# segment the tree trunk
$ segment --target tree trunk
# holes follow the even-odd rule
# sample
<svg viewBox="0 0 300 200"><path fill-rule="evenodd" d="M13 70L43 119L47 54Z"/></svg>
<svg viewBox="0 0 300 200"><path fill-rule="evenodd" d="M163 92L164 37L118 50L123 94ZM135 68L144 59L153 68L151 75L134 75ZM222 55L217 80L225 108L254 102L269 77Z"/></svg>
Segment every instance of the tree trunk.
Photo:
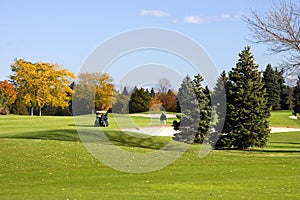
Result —
<svg viewBox="0 0 300 200"><path fill-rule="evenodd" d="M31 107L31 116L33 116L33 107Z"/></svg>
<svg viewBox="0 0 300 200"><path fill-rule="evenodd" d="M39 116L41 116L42 115L41 108L40 106L39 108Z"/></svg>

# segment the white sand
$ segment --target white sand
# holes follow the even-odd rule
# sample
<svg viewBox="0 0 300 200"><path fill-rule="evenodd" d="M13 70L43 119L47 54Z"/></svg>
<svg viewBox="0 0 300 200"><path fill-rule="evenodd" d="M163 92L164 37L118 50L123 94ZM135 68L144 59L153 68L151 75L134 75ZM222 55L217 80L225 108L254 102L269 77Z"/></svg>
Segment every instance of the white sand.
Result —
<svg viewBox="0 0 300 200"><path fill-rule="evenodd" d="M129 114L132 116L138 116L152 118L160 118L161 114L147 114L138 113L134 114ZM169 118L176 118L176 115L174 114L166 114L166 117Z"/></svg>
<svg viewBox="0 0 300 200"><path fill-rule="evenodd" d="M121 129L122 131L126 131L139 133L148 135L153 136L172 136L177 132L170 126L163 126L159 127L143 127L135 128ZM298 128L294 128L276 127L271 127L271 131L272 133L283 132L291 132L300 131L300 129Z"/></svg>
<svg viewBox="0 0 300 200"><path fill-rule="evenodd" d="M125 131L134 132L148 135L153 136L175 136L173 135L177 132L172 128L174 127L168 126L163 126L159 127L145 127L133 128L123 129L123 128L120 130Z"/></svg>

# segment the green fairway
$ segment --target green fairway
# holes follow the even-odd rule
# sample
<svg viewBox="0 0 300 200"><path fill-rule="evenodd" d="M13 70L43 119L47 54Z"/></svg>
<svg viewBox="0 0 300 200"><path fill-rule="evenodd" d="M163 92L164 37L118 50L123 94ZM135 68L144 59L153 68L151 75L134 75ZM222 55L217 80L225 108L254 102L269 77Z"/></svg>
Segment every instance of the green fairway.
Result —
<svg viewBox="0 0 300 200"><path fill-rule="evenodd" d="M289 116L292 116L292 111L275 111L271 113L270 121L270 125L273 126L287 127L291 127L300 128L300 120L292 119L289 118Z"/></svg>
<svg viewBox="0 0 300 200"><path fill-rule="evenodd" d="M158 171L140 174L133 174L116 171L106 166L92 157L84 147L80 140L72 117L37 117L8 115L10 116L0 116L0 199L154 199L283 199L300 199L300 132L280 133L271 134L266 148L246 151L213 151L207 156L201 159L198 156L200 146L194 145L179 159L172 164ZM114 121L110 117L110 126L105 129L110 139L125 150L140 152L155 151L171 140L167 137L152 137L143 139L131 137L118 131ZM134 117L134 121L141 126L149 125L149 119ZM273 122L275 116L271 117L271 124L277 124L284 119ZM100 127L94 127L96 131ZM281 118L277 115L275 119Z"/></svg>

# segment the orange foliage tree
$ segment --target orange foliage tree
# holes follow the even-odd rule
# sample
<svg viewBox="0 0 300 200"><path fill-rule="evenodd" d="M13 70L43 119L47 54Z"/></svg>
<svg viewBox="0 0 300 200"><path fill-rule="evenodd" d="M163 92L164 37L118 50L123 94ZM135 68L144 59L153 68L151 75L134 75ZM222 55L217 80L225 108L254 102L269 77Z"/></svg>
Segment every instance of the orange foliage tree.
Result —
<svg viewBox="0 0 300 200"><path fill-rule="evenodd" d="M0 91L1 89L6 100L6 105L10 106L11 105L14 103L17 97L17 93L18 94L13 85L8 82L8 80L3 80L5 81L0 81Z"/></svg>

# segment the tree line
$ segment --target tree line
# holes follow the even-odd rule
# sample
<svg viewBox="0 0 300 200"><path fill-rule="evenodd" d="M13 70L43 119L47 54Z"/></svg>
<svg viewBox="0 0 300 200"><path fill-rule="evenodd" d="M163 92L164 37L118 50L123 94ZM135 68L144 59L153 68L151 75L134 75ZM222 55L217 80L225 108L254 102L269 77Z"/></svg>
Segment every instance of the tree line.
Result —
<svg viewBox="0 0 300 200"><path fill-rule="evenodd" d="M254 57L249 47L245 47L239 55L239 59L235 66L227 73L223 70L214 88L210 90L202 84L203 79L200 74L196 75L193 80L188 76L184 79L179 89L177 96L178 104L181 109L181 115L173 123L174 129L180 131L175 134L174 140L189 143L202 143L206 138L216 149L231 148L245 149L251 147L261 147L265 146L270 132L268 119L272 110L289 109L293 108L295 116L299 113L300 103L300 77L298 77L297 84L293 87L286 85L283 76L283 70L273 69L269 64L264 71L260 71L254 61ZM225 103L224 98L226 98L226 105L221 105ZM217 131L217 127L222 128ZM214 104L211 103L214 98Z"/></svg>
<svg viewBox="0 0 300 200"><path fill-rule="evenodd" d="M42 111L51 113L53 109L60 113L71 115L73 101L82 105L77 109L75 114L88 114L93 113L97 110L105 110L117 113L130 113L143 112L151 110L176 112L178 117L173 123L174 129L180 131L174 135L174 140L190 143L202 143L208 133L213 132L220 123L224 123L219 140L215 143L215 148L247 148L253 146L263 147L267 140L269 131L268 119L271 110L294 109L293 114L300 113L300 75L298 79L296 85L292 87L286 84L283 74L283 69L273 69L271 65L267 65L265 71L259 71L249 47L245 48L239 55L239 59L235 67L228 72L222 72L214 88L209 90L203 83L203 78L199 73L192 78L188 76L184 78L180 87L176 93L172 90L167 79L160 80L159 87L149 89L134 87L130 92L125 86L122 91L117 91L109 74L105 73L82 73L77 76L67 70L60 69L59 65L41 62L32 63L22 59L16 60L11 66L12 71L11 80L0 81L0 101L1 113L5 114L9 111L21 114L33 114L36 109L38 115L42 115ZM227 105L219 105L223 102L212 104L212 99L217 100L226 97Z"/></svg>

